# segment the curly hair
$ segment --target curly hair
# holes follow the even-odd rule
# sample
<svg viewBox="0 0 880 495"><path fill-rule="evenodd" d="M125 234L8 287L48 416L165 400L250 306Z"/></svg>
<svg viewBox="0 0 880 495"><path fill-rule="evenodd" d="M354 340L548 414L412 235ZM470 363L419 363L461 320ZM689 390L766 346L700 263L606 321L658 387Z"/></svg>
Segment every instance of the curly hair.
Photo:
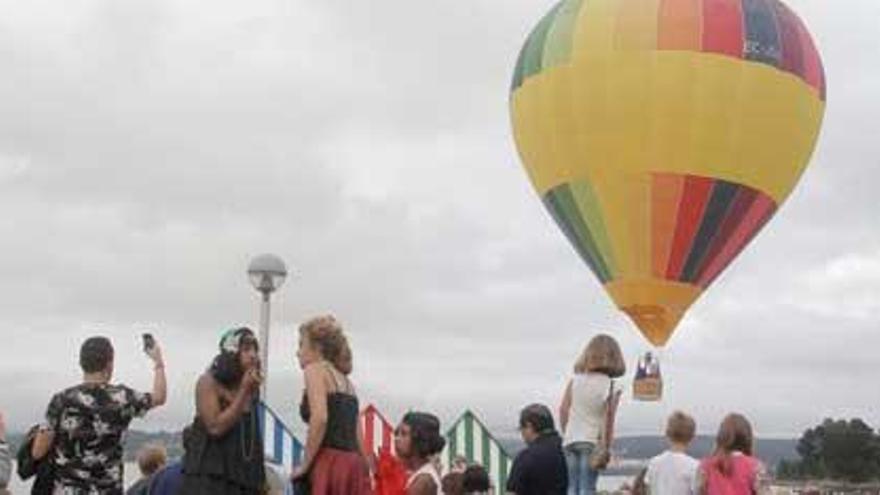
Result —
<svg viewBox="0 0 880 495"><path fill-rule="evenodd" d="M440 434L440 423L438 418L432 414L421 412L409 412L403 417L402 422L410 427L412 446L415 455L421 458L427 458L442 451L446 444L446 439Z"/></svg>
<svg viewBox="0 0 880 495"><path fill-rule="evenodd" d="M311 319L303 323L299 328L300 335L307 340L312 347L316 349L323 358L334 366L337 370L346 375L350 374L353 369L353 359L351 350L341 325L333 315L323 315Z"/></svg>
<svg viewBox="0 0 880 495"><path fill-rule="evenodd" d="M235 352L223 349L223 341L221 341L220 350L219 354L214 358L209 369L211 374L217 382L226 387L235 387L240 383L245 371L241 364L241 347L247 344L255 346L259 346L254 333L249 327L241 327L235 330L234 337L237 339L239 350Z"/></svg>

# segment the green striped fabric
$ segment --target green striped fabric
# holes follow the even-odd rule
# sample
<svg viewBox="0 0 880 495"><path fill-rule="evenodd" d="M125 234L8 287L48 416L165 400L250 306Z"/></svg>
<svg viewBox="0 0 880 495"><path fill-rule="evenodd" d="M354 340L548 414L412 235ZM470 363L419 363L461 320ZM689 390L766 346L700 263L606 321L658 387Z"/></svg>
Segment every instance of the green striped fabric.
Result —
<svg viewBox="0 0 880 495"><path fill-rule="evenodd" d="M570 61L576 22L583 0L562 0L551 9L529 35L519 55L514 74L511 92L519 88L526 79L541 72L546 69L565 64Z"/></svg>
<svg viewBox="0 0 880 495"><path fill-rule="evenodd" d="M613 255L602 213L594 191L587 181L577 181L567 184L562 184L549 191L544 197L544 204L554 219L583 259L603 284L615 278L616 272Z"/></svg>
<svg viewBox="0 0 880 495"><path fill-rule="evenodd" d="M464 456L471 463L480 464L488 471L496 493L504 493L511 465L511 459L507 453L481 421L469 409L456 421L446 434L447 446L442 455L445 470L447 470L456 456Z"/></svg>

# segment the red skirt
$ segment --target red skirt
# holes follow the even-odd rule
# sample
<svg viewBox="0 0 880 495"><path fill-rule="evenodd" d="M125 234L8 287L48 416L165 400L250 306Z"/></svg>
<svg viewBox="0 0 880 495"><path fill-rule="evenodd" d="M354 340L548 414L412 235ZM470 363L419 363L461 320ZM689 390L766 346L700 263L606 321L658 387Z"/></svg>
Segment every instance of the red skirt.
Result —
<svg viewBox="0 0 880 495"><path fill-rule="evenodd" d="M312 495L373 495L369 471L365 461L359 453L339 450L324 447L320 449L310 470L309 477Z"/></svg>

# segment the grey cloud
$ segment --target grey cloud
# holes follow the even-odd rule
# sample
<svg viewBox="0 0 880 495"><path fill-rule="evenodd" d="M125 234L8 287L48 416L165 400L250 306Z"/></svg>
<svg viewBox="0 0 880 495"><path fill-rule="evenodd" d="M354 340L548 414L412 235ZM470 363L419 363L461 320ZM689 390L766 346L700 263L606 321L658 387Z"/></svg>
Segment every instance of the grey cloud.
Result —
<svg viewBox="0 0 880 495"><path fill-rule="evenodd" d="M136 386L148 386L148 371L137 347L137 333L150 326L166 344L172 376L172 403L142 426L176 428L190 419L193 380L210 360L222 327L256 320L255 295L241 273L250 255L275 251L288 260L295 274L277 296L272 347L272 404L291 418L302 384L292 358L296 321L329 310L344 320L355 346L356 379L362 393L394 417L411 407L434 409L447 421L471 406L500 431L509 431L519 407L536 399L555 405L574 357L594 331L610 331L622 341L630 364L647 347L623 315L616 311L536 199L520 167L509 132L506 92L514 60L525 35L549 5L536 1L514 3L484 0L463 5L432 2L212 2L94 3L92 7L38 16L36 6L3 3L0 97L0 215L2 324L11 335L0 373L6 392L0 403L20 428L38 416L52 390L76 379L75 351L80 339L96 331L111 335L119 348L118 378ZM874 311L880 280L868 275L880 249L874 197L878 144L870 135L880 112L871 84L880 76L873 64L875 2L852 1L846 16L833 15L827 2L803 0L791 4L808 19L825 55L831 89L821 145L799 188L768 228L690 312L663 358L669 390L667 405L696 411L702 430L709 432L728 409L748 412L762 433L791 434L826 415L859 414L878 424L875 393L851 394L852 384L871 381L873 351L880 343ZM620 423L624 432L656 432L667 406L626 403ZM816 407L814 386L825 391L822 407Z"/></svg>

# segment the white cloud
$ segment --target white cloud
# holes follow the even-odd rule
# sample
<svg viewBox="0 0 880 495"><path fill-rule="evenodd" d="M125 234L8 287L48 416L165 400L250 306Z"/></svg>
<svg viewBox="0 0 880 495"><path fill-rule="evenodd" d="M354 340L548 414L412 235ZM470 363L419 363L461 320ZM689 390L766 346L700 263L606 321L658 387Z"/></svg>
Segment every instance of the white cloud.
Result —
<svg viewBox="0 0 880 495"><path fill-rule="evenodd" d="M0 184L11 182L27 173L27 172L31 165L29 157L25 156L17 155L0 154Z"/></svg>
<svg viewBox="0 0 880 495"><path fill-rule="evenodd" d="M802 291L787 302L809 312L815 312L825 316L856 319L867 322L875 322L880 311L880 253L868 254L853 253L841 256L830 261L819 267L809 271L803 277L804 283Z"/></svg>
<svg viewBox="0 0 880 495"><path fill-rule="evenodd" d="M148 326L165 342L173 375L171 404L145 426L177 428L191 417L192 383L211 358L221 328L256 319L256 299L243 274L249 256L268 250L284 256L295 274L277 297L272 356L272 402L290 416L302 385L292 358L295 322L319 312L333 311L345 322L355 345L356 378L363 393L395 416L410 407L426 407L448 418L472 406L500 429L514 424L519 407L536 399L555 404L573 358L595 330L610 331L622 341L630 363L648 346L611 303L544 211L517 161L507 116L507 88L515 57L527 32L548 6L545 1L510 2L483 0L468 3L233 0L131 3L102 0L70 0L62 10L47 0L0 1L0 99L5 105L0 117L0 297L5 302L0 322L9 331L0 377L6 391L0 405L18 428L36 419L51 391L76 379L75 350L81 338L98 331L112 335L120 352L119 379L141 387L149 384L136 336ZM771 224L689 313L664 356L669 394L664 406L627 403L620 424L628 432L656 431L669 406L693 409L707 432L728 409L746 410L763 432L793 433L826 415L861 415L880 423L873 405L880 397L868 389L854 395L848 383L869 383L873 375L880 243L875 188L880 143L867 131L880 115L873 25L879 4L870 0L852 0L846 17L819 0L791 1L817 34L830 78L829 106L820 147L799 188ZM816 409L815 386L824 391L821 410Z"/></svg>

